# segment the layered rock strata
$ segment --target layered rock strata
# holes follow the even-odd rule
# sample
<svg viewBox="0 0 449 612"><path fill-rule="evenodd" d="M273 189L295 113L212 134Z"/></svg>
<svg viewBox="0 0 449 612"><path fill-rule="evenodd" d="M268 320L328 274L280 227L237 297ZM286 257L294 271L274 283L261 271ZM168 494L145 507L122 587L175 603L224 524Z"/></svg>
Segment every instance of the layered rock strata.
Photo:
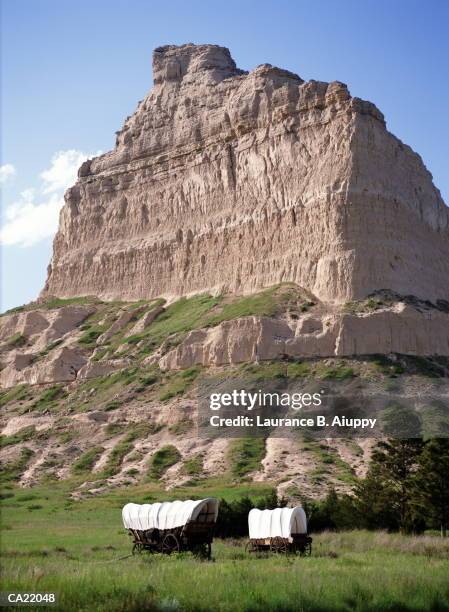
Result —
<svg viewBox="0 0 449 612"><path fill-rule="evenodd" d="M361 315L345 314L335 314L318 317L314 315L304 316L295 327L285 321L267 318L251 317L224 322L215 328L194 331L178 346L159 359L161 369L184 369L195 365L216 366L285 358L346 357L357 355L366 355L399 353L411 355L449 355L449 314L440 312L432 313L421 313L406 305L400 304L394 309Z"/></svg>
<svg viewBox="0 0 449 612"><path fill-rule="evenodd" d="M246 316L224 321L216 325L194 329L181 340L170 334L157 348L152 348L147 335L167 313L160 301L137 305L67 306L53 310L39 309L0 317L0 386L6 388L21 384L70 383L103 376L129 367L157 365L161 370L178 370L198 365L210 367L288 358L299 359L398 354L417 356L449 356L449 305L441 310L421 302L396 301L389 304L386 300L384 304L376 304L376 309L349 313L347 306L327 308L321 303L294 317L287 310L277 316ZM82 324L90 315L98 321L91 323ZM89 330L96 331L95 337L86 336ZM141 350L147 350L149 354L145 357Z"/></svg>
<svg viewBox="0 0 449 612"><path fill-rule="evenodd" d="M153 54L154 86L118 133L114 150L81 165L77 184L67 191L44 293L64 297L94 294L106 299L136 299L160 296L171 297L206 291L245 293L283 281L296 282L326 303L363 298L375 290L388 289L434 301L449 298L449 213L420 157L386 130L383 114L372 104L351 96L343 83L304 82L298 75L264 64L248 73L238 70L227 49L214 45L158 47Z"/></svg>

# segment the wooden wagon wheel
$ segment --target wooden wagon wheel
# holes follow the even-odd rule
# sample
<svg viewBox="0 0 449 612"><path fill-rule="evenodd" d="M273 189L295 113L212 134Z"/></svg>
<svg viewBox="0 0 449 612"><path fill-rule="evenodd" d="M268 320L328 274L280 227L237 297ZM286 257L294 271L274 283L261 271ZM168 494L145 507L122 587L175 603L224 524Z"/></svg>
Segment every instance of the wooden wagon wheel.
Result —
<svg viewBox="0 0 449 612"><path fill-rule="evenodd" d="M175 535L170 533L165 536L162 542L162 553L170 555L173 552L180 552L180 545L178 540Z"/></svg>
<svg viewBox="0 0 449 612"><path fill-rule="evenodd" d="M282 554L286 554L288 551L288 545L286 541L282 538L280 537L276 537L271 540L270 545L270 551L275 553Z"/></svg>
<svg viewBox="0 0 449 612"><path fill-rule="evenodd" d="M257 552L258 548L256 544L251 540L248 540L248 541L245 546L245 552L250 553Z"/></svg>
<svg viewBox="0 0 449 612"><path fill-rule="evenodd" d="M143 547L141 543L134 543L132 549L132 555L140 554L142 551Z"/></svg>

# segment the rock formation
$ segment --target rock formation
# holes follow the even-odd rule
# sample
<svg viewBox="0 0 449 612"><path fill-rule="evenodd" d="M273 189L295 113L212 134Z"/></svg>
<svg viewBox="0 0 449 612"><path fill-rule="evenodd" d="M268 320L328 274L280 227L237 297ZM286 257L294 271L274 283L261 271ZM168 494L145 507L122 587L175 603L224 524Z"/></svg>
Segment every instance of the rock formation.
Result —
<svg viewBox="0 0 449 612"><path fill-rule="evenodd" d="M285 358L344 357L364 355L399 353L413 355L449 355L449 315L441 312L422 313L404 304L398 304L392 309L384 309L377 312L358 315L348 314L337 314L320 316L306 315L293 325L281 320L268 318L250 317L225 322L215 328L192 331L181 344L164 355L158 362L160 367L167 370L188 368L196 365L215 366Z"/></svg>
<svg viewBox="0 0 449 612"><path fill-rule="evenodd" d="M298 284L326 303L362 298L375 291L387 289L433 301L449 299L449 213L419 156L386 130L383 114L372 104L351 96L343 83L306 82L290 72L264 64L248 73L238 70L227 49L216 45L191 45L158 47L153 54L154 87L117 134L115 150L82 164L77 184L67 191L43 295L72 296L93 294L105 298L132 300L159 296L170 297L202 292L246 293L287 280Z"/></svg>
<svg viewBox="0 0 449 612"><path fill-rule="evenodd" d="M163 371L186 369L195 366L215 367L290 358L296 360L315 358L350 358L359 356L399 354L424 357L449 356L449 302L441 308L414 298L405 298L386 292L368 300L336 306L304 301L302 290L293 285L285 284L251 296L257 299L274 299L278 305L271 316L241 315L242 310L239 306L246 298L241 296L222 296L213 300L210 315L195 322L189 315L189 300L182 299L168 306L161 300L128 304L90 302L83 305L60 305L52 309L44 304L30 304L24 312L3 315L0 319L0 385L6 389L21 384L69 383L104 376L131 366L145 367L154 366ZM154 344L151 333L154 327L173 316L177 312L182 327L188 327L185 334L170 333L170 329ZM236 309L213 325L212 310L222 311L228 303Z"/></svg>
<svg viewBox="0 0 449 612"><path fill-rule="evenodd" d="M110 487L141 483L160 449L172 448L174 460L158 478L165 487L234 473L232 439L199 439L195 425L200 377L209 373L225 378L254 375L254 380L296 376L301 383L336 379L352 389L368 381L390 390L393 382L406 396L422 395L422 409L429 410L426 376L435 377L439 400L447 402L449 371L449 213L419 156L388 132L382 115L373 104L352 97L343 83L305 82L295 74L264 64L249 73L238 70L227 49L211 45L156 48L153 58L154 87L117 135L115 150L82 164L77 182L66 194L48 277L40 300L0 316L1 456L10 478L27 487L45 478L84 477L72 496L94 495ZM354 475L363 475L370 452L370 440L309 442L278 438L275 431L267 437L259 465L245 473L255 480L274 482L282 495L323 494L328 485L346 491Z"/></svg>

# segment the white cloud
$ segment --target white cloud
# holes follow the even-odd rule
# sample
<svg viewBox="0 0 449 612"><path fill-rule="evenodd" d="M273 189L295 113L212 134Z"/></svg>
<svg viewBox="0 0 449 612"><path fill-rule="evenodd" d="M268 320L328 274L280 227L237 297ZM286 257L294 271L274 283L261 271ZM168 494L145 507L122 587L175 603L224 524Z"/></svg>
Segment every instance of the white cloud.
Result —
<svg viewBox="0 0 449 612"><path fill-rule="evenodd" d="M72 185L76 182L77 175L77 171L80 166L88 157L83 153L72 149L73 150L61 151L57 152L51 159L51 167L41 173L40 177L43 181L43 194L52 193L63 190Z"/></svg>
<svg viewBox="0 0 449 612"><path fill-rule="evenodd" d="M52 158L50 167L40 174L40 183L37 189L30 188L23 191L18 200L7 206L4 217L5 221L0 231L0 243L7 246L30 247L54 235L57 229L60 210L64 203L63 195L65 190L76 182L77 171L81 163L93 155L88 155L75 150L57 152Z"/></svg>
<svg viewBox="0 0 449 612"><path fill-rule="evenodd" d="M0 184L1 184L5 183L8 179L12 178L16 173L16 171L15 167L11 164L5 164L1 166L0 167Z"/></svg>
<svg viewBox="0 0 449 612"><path fill-rule="evenodd" d="M34 190L29 189L21 193L19 200L7 208L5 213L6 221L0 231L0 240L3 245L10 246L30 247L41 241L54 235L57 229L59 212L63 204L63 197L54 193L45 201L37 201Z"/></svg>

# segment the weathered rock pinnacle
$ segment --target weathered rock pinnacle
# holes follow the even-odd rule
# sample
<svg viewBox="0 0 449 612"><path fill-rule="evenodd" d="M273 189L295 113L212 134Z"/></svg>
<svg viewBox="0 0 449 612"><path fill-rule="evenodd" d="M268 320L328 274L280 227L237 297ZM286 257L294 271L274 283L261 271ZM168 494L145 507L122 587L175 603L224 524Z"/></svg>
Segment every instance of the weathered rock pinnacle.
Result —
<svg viewBox="0 0 449 612"><path fill-rule="evenodd" d="M449 299L449 213L419 156L386 130L383 116L373 104L351 97L344 83L305 82L295 74L264 64L248 73L238 70L228 50L217 45L160 46L153 54L154 86L119 132L114 150L81 165L77 184L67 191L44 293L64 297L95 294L103 298L137 299L209 291L248 292L283 281L293 281L328 303L362 298L374 291L386 289L431 300Z"/></svg>

